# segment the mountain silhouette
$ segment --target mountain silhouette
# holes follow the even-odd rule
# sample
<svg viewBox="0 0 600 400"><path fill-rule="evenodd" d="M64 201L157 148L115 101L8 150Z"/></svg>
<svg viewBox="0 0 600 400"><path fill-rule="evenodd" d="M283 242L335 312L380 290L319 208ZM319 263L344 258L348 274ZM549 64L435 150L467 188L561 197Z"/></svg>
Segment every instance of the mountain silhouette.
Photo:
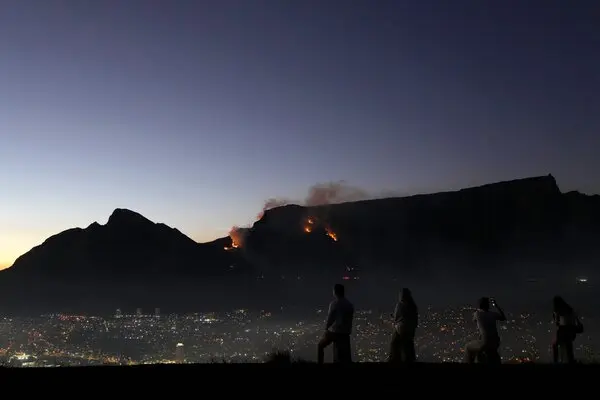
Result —
<svg viewBox="0 0 600 400"><path fill-rule="evenodd" d="M516 262L542 265L546 268L563 268L571 263L594 259L600 255L597 244L600 234L600 196L589 196L576 192L562 193L553 177L549 175L497 183L450 192L371 200L313 207L290 205L267 210L254 226L238 231L239 244L227 237L208 243L197 243L174 228L154 222L131 210L115 209L105 226L95 222L86 228L70 229L53 236L17 259L11 268L0 272L1 306L5 312L43 309L47 311L106 309L121 307L155 306L180 308L182 304L192 308L200 304L225 304L228 300L277 297L281 283L265 284L270 279L339 279L350 267L374 274L410 273L424 276L442 265L478 272L494 270Z"/></svg>

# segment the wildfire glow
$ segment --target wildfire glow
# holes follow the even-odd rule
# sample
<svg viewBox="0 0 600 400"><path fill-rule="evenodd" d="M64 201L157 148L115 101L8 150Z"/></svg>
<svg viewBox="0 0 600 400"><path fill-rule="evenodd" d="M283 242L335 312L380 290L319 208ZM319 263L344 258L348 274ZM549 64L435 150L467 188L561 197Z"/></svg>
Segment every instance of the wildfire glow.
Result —
<svg viewBox="0 0 600 400"><path fill-rule="evenodd" d="M337 234L330 229L328 228L326 228L326 233L329 237L335 241L338 241Z"/></svg>
<svg viewBox="0 0 600 400"><path fill-rule="evenodd" d="M311 233L313 231L313 227L312 226L314 223L315 222L313 217L308 217L306 221L306 223L304 227L304 231L307 233Z"/></svg>
<svg viewBox="0 0 600 400"><path fill-rule="evenodd" d="M230 230L229 234L232 244L231 242L231 247L227 246L225 246L225 250L230 250L232 249L241 247L243 238L243 234L238 227L234 227Z"/></svg>

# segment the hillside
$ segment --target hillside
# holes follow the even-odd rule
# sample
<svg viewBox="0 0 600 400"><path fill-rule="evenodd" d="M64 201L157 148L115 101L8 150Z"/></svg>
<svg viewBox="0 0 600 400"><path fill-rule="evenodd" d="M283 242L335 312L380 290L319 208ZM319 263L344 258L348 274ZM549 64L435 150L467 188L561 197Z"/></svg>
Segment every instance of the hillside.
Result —
<svg viewBox="0 0 600 400"><path fill-rule="evenodd" d="M94 222L85 229L74 228L51 237L19 258L11 268L0 272L3 308L87 309L145 305L155 307L225 303L229 300L254 298L256 294L266 303L285 292L280 279L339 280L348 266L358 267L363 274L410 274L424 276L440 269L486 272L501 270L510 264L525 264L565 273L571 264L595 260L600 254L596 244L600 236L600 197L573 192L562 194L552 175L492 184L450 192L399 198L390 198L311 207L291 205L268 210L252 227L234 232L232 238L222 238L209 243L198 244L177 230L161 223L155 223L131 210L115 209L105 226Z"/></svg>
<svg viewBox="0 0 600 400"><path fill-rule="evenodd" d="M442 262L467 268L491 268L517 260L535 263L565 263L577 259L586 259L598 253L592 243L600 237L600 197L574 193L562 194L553 176L545 176L498 183L451 192L396 198L390 198L312 207L287 206L269 210L243 236L243 246L248 254L258 253L264 265L277 265L290 262L291 257L303 266L303 270L324 260L342 265L364 265L381 270L422 272ZM327 235L333 233L335 240Z"/></svg>

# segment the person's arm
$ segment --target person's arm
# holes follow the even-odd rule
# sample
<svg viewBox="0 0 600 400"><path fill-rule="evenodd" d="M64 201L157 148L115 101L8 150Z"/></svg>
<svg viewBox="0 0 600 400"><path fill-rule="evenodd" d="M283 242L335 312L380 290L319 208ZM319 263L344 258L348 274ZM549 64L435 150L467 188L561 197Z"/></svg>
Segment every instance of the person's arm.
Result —
<svg viewBox="0 0 600 400"><path fill-rule="evenodd" d="M335 307L335 303L331 302L329 306L328 316L327 319L326 326L325 330L328 330L333 324L335 320L335 314L336 310Z"/></svg>
<svg viewBox="0 0 600 400"><path fill-rule="evenodd" d="M559 326L559 318L556 312L553 312L553 323L557 326Z"/></svg>
<svg viewBox="0 0 600 400"><path fill-rule="evenodd" d="M400 302L396 304L393 314L392 313L393 322L396 323L402 318L402 305Z"/></svg>
<svg viewBox="0 0 600 400"><path fill-rule="evenodd" d="M495 302L495 307L498 313L498 320L501 321L506 321L507 319L505 314L501 307L496 303Z"/></svg>

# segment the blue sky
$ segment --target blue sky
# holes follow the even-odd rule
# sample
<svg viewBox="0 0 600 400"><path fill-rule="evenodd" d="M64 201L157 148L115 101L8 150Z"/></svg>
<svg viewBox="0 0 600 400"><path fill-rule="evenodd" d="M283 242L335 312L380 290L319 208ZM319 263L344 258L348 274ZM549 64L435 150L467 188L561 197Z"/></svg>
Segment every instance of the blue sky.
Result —
<svg viewBox="0 0 600 400"><path fill-rule="evenodd" d="M563 189L599 193L600 103L600 34L597 26L598 10L594 1L461 1L461 7L446 1L234 1L35 1L7 0L0 15L0 266L10 265L14 259L50 235L71 227L106 221L114 208L125 207L176 227L200 242L226 235L231 226L251 223L267 198L279 196L303 198L311 184L342 180L370 191L394 190L408 193L452 189L499 180L553 173Z"/></svg>

